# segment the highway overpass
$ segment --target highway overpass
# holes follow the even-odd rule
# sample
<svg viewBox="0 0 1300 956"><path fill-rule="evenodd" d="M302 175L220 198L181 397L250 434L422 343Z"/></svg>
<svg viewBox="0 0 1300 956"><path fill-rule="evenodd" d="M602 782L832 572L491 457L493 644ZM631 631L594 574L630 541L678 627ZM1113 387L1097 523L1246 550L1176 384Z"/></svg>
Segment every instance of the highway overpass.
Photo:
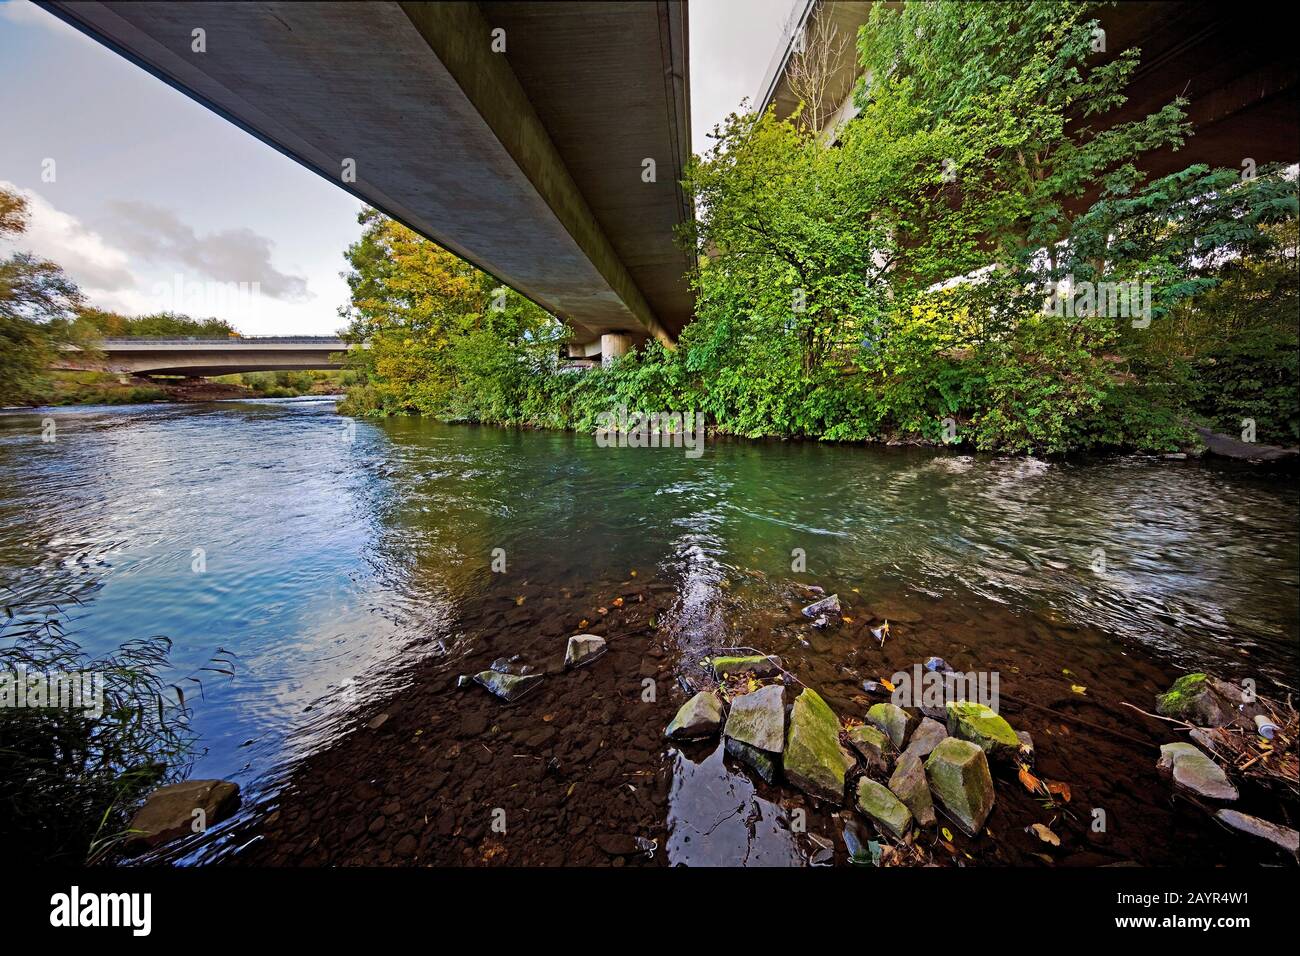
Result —
<svg viewBox="0 0 1300 956"><path fill-rule="evenodd" d="M1295 119L1300 103L1300 71L1294 56L1294 38L1288 30L1266 28L1267 19L1243 14L1241 7L1212 0L1185 0L1181 2L1135 2L1096 6L1091 14L1105 31L1106 49L1096 56L1103 63L1129 47L1138 47L1142 54L1123 106L1106 116L1107 122L1129 122L1159 109L1180 95L1189 99L1187 114L1194 133L1178 151L1167 148L1143 156L1139 166L1151 176L1163 176L1198 162L1241 170L1248 157L1260 166L1270 162L1294 162L1300 159L1300 144L1295 137ZM855 38L875 5L896 8L899 3L860 2L856 0L793 0L785 26L755 100L757 110L773 107L780 118L791 116L800 102L790 83L792 64L807 41L833 34L847 41L834 50L816 110L821 134L833 141L837 128L857 113L852 94L860 75ZM1081 207L1096 199L1090 195L1077 202Z"/></svg>
<svg viewBox="0 0 1300 956"><path fill-rule="evenodd" d="M693 297L685 277L693 256L676 241L675 228L692 218L691 200L679 183L691 150L685 0L649 2L255 3L58 2L42 6L297 161L523 293L572 326L575 355L615 355L652 336L670 344L693 314Z"/></svg>
<svg viewBox="0 0 1300 956"><path fill-rule="evenodd" d="M286 336L282 337L198 338L105 338L98 347L103 357L93 356L71 347L64 348L56 368L67 370L94 370L136 375L171 375L205 377L260 371L335 369L343 367L337 356L348 349L348 344L339 338L330 336Z"/></svg>

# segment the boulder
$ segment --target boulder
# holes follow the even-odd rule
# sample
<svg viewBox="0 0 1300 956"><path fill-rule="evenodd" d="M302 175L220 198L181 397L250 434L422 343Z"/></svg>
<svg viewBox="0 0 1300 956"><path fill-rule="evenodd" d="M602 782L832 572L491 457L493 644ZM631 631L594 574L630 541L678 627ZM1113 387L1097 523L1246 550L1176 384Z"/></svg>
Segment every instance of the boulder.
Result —
<svg viewBox="0 0 1300 956"><path fill-rule="evenodd" d="M864 724L856 726L849 730L847 736L850 744L863 758L867 763L868 767L883 771L887 769L892 750L892 746L887 736L874 726Z"/></svg>
<svg viewBox="0 0 1300 956"><path fill-rule="evenodd" d="M839 804L843 802L846 767L839 745L839 720L818 692L806 687L795 700L790 715L783 760L783 771L788 781L809 795Z"/></svg>
<svg viewBox="0 0 1300 956"><path fill-rule="evenodd" d="M1232 723L1237 714L1240 701L1225 693L1222 684L1201 673L1192 673L1179 678L1167 692L1156 697L1156 710L1158 714L1206 727L1219 727ZM1229 691L1237 691L1230 685L1225 685Z"/></svg>
<svg viewBox="0 0 1300 956"><path fill-rule="evenodd" d="M948 736L947 728L938 721L927 717L922 720L910 737L905 753L910 754L922 760L929 756L937 744Z"/></svg>
<svg viewBox="0 0 1300 956"><path fill-rule="evenodd" d="M701 691L684 703L666 729L665 737L674 740L686 740L710 737L718 732L724 716L723 706L717 694L711 691Z"/></svg>
<svg viewBox="0 0 1300 956"><path fill-rule="evenodd" d="M806 618L814 619L823 616L831 620L838 620L842 614L840 602L837 594L833 594L803 608L802 613Z"/></svg>
<svg viewBox="0 0 1300 956"><path fill-rule="evenodd" d="M1293 858L1300 857L1300 834L1297 830L1279 825L1230 809L1220 809L1215 814L1215 819L1233 829L1267 841L1286 851Z"/></svg>
<svg viewBox="0 0 1300 956"><path fill-rule="evenodd" d="M925 772L933 795L948 815L964 832L973 837L978 835L994 805L994 790L985 752L975 743L948 736L937 745L925 762Z"/></svg>
<svg viewBox="0 0 1300 956"><path fill-rule="evenodd" d="M782 662L779 656L772 655L755 655L751 656L722 656L713 658L710 662L716 679L721 679L727 674L750 673L757 677L772 677L782 673Z"/></svg>
<svg viewBox="0 0 1300 956"><path fill-rule="evenodd" d="M781 753L784 747L784 686L773 684L737 697L732 702L723 732L726 737L755 748L775 754Z"/></svg>
<svg viewBox="0 0 1300 956"><path fill-rule="evenodd" d="M886 734L895 748L902 750L909 734L917 722L917 718L891 702L874 704L867 710L866 721Z"/></svg>
<svg viewBox="0 0 1300 956"><path fill-rule="evenodd" d="M1007 721L986 705L969 701L947 703L948 722L947 729L949 736L969 741L978 745L987 754L998 756L1012 756L1019 750L1020 740Z"/></svg>
<svg viewBox="0 0 1300 956"><path fill-rule="evenodd" d="M910 826L912 818L911 812L888 788L873 780L864 777L859 780L857 788L857 805L860 811L876 824L877 828L900 839L905 836Z"/></svg>
<svg viewBox="0 0 1300 956"><path fill-rule="evenodd" d="M596 635L588 634L580 634L569 637L564 662L564 668L571 668L581 666L590 662L604 653L607 646L604 638Z"/></svg>
<svg viewBox="0 0 1300 956"><path fill-rule="evenodd" d="M1180 742L1161 745L1161 755L1156 768L1163 774L1171 776L1176 787L1206 799L1225 801L1232 801L1238 798L1238 791L1217 763L1192 744Z"/></svg>
<svg viewBox="0 0 1300 956"><path fill-rule="evenodd" d="M770 784L775 783L779 764L776 755L731 738L726 738L724 748L726 753L740 761L753 770L765 781Z"/></svg>
<svg viewBox="0 0 1300 956"><path fill-rule="evenodd" d="M927 779L920 757L910 752L906 752L900 757L887 785L889 789L909 810L919 826L926 827L934 826L937 822Z"/></svg>
<svg viewBox="0 0 1300 956"><path fill-rule="evenodd" d="M131 821L128 845L133 849L151 848L172 840L202 831L230 817L239 806L239 786L233 782L211 779L187 781L162 787L150 793Z"/></svg>
<svg viewBox="0 0 1300 956"><path fill-rule="evenodd" d="M542 681L542 675L514 675L491 670L487 670L474 674L474 680L500 698L508 702L514 702L536 687Z"/></svg>

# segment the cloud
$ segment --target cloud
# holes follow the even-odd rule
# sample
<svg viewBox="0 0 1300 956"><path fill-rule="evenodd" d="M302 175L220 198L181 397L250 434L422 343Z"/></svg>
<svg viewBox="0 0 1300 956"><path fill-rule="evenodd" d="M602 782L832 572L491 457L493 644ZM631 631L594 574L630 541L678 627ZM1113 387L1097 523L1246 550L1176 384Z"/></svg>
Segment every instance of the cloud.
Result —
<svg viewBox="0 0 1300 956"><path fill-rule="evenodd" d="M221 282L257 284L262 294L289 302L304 302L314 298L304 277L279 271L271 262L272 240L248 228L222 230L201 236L170 210L146 201L112 201L107 204L113 214L118 243L139 259L156 265L179 264L193 271L196 276Z"/></svg>
<svg viewBox="0 0 1300 956"><path fill-rule="evenodd" d="M114 246L75 217L57 209L36 192L18 187L6 181L0 181L0 188L20 194L27 200L29 216L27 229L9 241L14 247L53 261L60 265L92 299L115 299L117 294L133 289L138 282L130 267L130 256L124 251Z"/></svg>

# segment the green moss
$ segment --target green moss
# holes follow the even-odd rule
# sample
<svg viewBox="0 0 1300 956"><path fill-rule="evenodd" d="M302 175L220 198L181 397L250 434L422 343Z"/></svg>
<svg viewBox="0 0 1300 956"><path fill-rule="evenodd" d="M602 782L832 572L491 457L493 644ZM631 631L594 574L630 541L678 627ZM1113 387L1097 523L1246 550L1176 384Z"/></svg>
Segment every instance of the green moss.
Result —
<svg viewBox="0 0 1300 956"><path fill-rule="evenodd" d="M1205 691L1207 679L1205 673L1192 673L1179 678L1165 694L1157 695L1156 702L1158 713L1164 716L1172 716L1182 714L1189 705Z"/></svg>

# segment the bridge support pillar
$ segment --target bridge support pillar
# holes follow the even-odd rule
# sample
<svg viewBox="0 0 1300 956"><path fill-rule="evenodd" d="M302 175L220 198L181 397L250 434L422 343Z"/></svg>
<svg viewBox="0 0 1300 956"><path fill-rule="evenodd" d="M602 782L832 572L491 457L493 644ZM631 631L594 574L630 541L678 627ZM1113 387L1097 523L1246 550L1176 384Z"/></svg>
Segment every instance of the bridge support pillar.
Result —
<svg viewBox="0 0 1300 956"><path fill-rule="evenodd" d="M632 348L632 336L622 332L612 332L601 334L601 349L602 365L608 366L615 359L627 354Z"/></svg>

